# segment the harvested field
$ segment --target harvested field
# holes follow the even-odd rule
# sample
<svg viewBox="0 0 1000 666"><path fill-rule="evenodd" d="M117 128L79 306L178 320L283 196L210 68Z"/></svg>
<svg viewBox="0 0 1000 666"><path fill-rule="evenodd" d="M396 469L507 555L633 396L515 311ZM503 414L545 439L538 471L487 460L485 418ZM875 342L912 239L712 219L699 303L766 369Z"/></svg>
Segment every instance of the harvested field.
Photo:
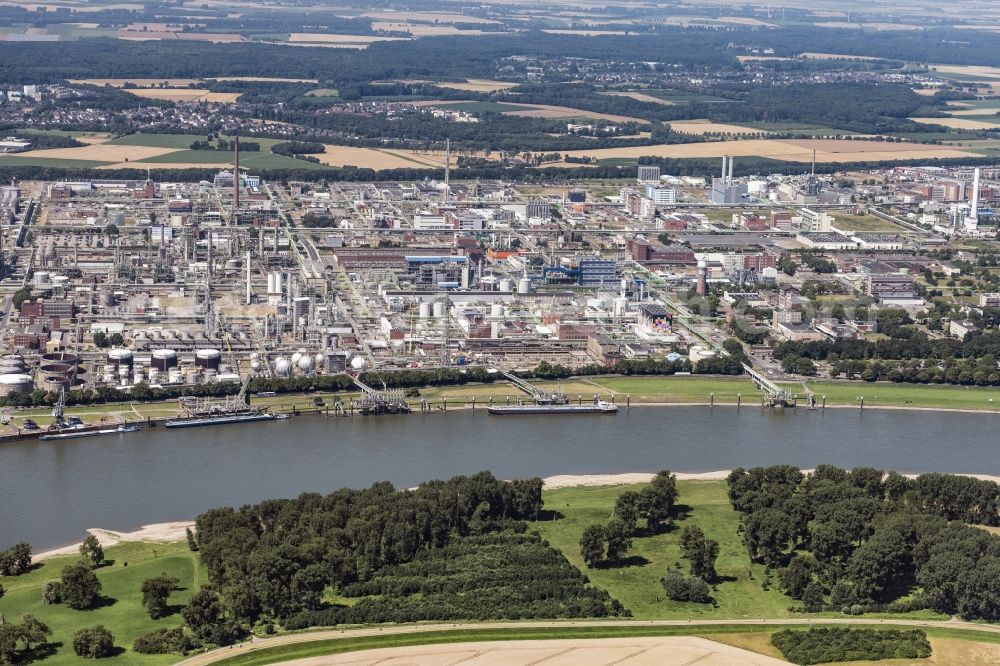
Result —
<svg viewBox="0 0 1000 666"><path fill-rule="evenodd" d="M362 35L329 34L321 33L291 33L288 41L291 43L303 43L341 45L359 47L366 47L373 42L382 41L397 41L404 40L404 38Z"/></svg>
<svg viewBox="0 0 1000 666"><path fill-rule="evenodd" d="M923 27L915 24L895 23L881 23L877 22L869 23L858 23L839 21L831 21L829 22L818 22L814 24L815 26L839 29L865 29L882 31L901 30L922 30Z"/></svg>
<svg viewBox="0 0 1000 666"><path fill-rule="evenodd" d="M574 108L551 105L524 104L520 106L532 107L531 110L523 110L508 112L507 115L514 115L539 118L567 118L582 117L607 120L613 122L634 122L644 124L649 124L645 119L618 115L600 113Z"/></svg>
<svg viewBox="0 0 1000 666"><path fill-rule="evenodd" d="M326 145L326 153L314 155L324 164L331 166L352 166L377 170L401 168L432 168L443 167L444 161L443 156L438 158L431 154L416 153L412 151Z"/></svg>
<svg viewBox="0 0 1000 666"><path fill-rule="evenodd" d="M618 96L629 97L641 101L649 102L666 105L675 105L674 102L643 93L634 91L628 91L626 92L622 92L604 93L613 96Z"/></svg>
<svg viewBox="0 0 1000 666"><path fill-rule="evenodd" d="M242 35L230 33L204 33L165 31L148 31L123 29L118 31L118 38L124 40L137 41L175 40L204 41L218 43L233 43L246 41Z"/></svg>
<svg viewBox="0 0 1000 666"><path fill-rule="evenodd" d="M300 83L318 83L318 79L291 78L277 77L263 77L241 76L229 76L227 77L206 77L206 80L229 81L264 82L277 82Z"/></svg>
<svg viewBox="0 0 1000 666"><path fill-rule="evenodd" d="M389 21L424 22L434 24L447 23L480 24L498 24L498 21L473 16L469 16L459 13L435 12L414 12L408 11L404 12L388 11L371 11L361 14L361 16L383 21Z"/></svg>
<svg viewBox="0 0 1000 666"><path fill-rule="evenodd" d="M99 143L75 148L64 148L33 150L17 154L23 157L75 160L118 163L127 161L132 162L173 152L172 148Z"/></svg>
<svg viewBox="0 0 1000 666"><path fill-rule="evenodd" d="M396 23L380 21L372 23L372 29L397 32L406 32L414 37L445 36L459 35L472 36L483 34L481 30L464 30L451 25L435 25L404 23Z"/></svg>
<svg viewBox="0 0 1000 666"><path fill-rule="evenodd" d="M776 56L764 56L742 55L736 57L741 62L768 61L785 61L792 60L792 58Z"/></svg>
<svg viewBox="0 0 1000 666"><path fill-rule="evenodd" d="M789 662L703 638L677 636L648 638L524 640L460 643L375 649L334 655L307 658L284 662L284 666L370 666L376 664L399 666L418 664L425 666L442 666L461 662L470 666L501 666L545 663L554 666L603 666L607 664L621 664L625 666L679 666L696 662L708 666L778 666Z"/></svg>
<svg viewBox="0 0 1000 666"><path fill-rule="evenodd" d="M974 77L986 79L1000 79L1000 68L995 67L983 66L939 65L931 65L931 69L945 75L950 74L958 75L966 77Z"/></svg>
<svg viewBox="0 0 1000 666"><path fill-rule="evenodd" d="M889 144L881 142L827 140L823 139L785 140L765 139L709 142L704 143L629 147L571 151L565 153L570 156L591 157L599 160L620 159L636 159L643 156L674 158L716 158L724 156L755 156L797 162L811 162L814 147L819 162L833 163L863 161L886 161L910 159L975 157L976 153L947 147L923 144Z"/></svg>
<svg viewBox="0 0 1000 666"><path fill-rule="evenodd" d="M180 88L146 88L142 89L129 89L128 92L139 97L150 99L159 99L173 101L193 102L234 103L241 93L231 92L212 92L202 89Z"/></svg>
<svg viewBox="0 0 1000 666"><path fill-rule="evenodd" d="M410 84L428 83L438 87L443 88L475 92L492 92L509 89L517 86L519 84L514 83L482 79L468 79L464 82L451 82L435 81L415 79L398 80L399 83Z"/></svg>
<svg viewBox="0 0 1000 666"><path fill-rule="evenodd" d="M803 52L800 56L809 59L816 59L825 60L829 59L836 60L848 59L855 60L880 60L880 58L870 56L856 55L837 54L814 52Z"/></svg>
<svg viewBox="0 0 1000 666"><path fill-rule="evenodd" d="M996 122L987 122L963 118L954 117L950 118L909 118L915 122L927 124L935 124L955 129L978 130L983 130L997 128L1000 124L1000 119ZM975 115L982 115L981 111L980 113Z"/></svg>
<svg viewBox="0 0 1000 666"><path fill-rule="evenodd" d="M570 35L587 36L620 35L618 36L629 34L625 31L609 30L592 29L594 30L578 29L543 29L542 32L553 34Z"/></svg>
<svg viewBox="0 0 1000 666"><path fill-rule="evenodd" d="M688 134L699 135L703 135L715 133L732 134L758 134L765 131L757 128L746 126L722 123L717 123L707 120L682 120L680 121L674 121L670 123L671 128L675 131Z"/></svg>

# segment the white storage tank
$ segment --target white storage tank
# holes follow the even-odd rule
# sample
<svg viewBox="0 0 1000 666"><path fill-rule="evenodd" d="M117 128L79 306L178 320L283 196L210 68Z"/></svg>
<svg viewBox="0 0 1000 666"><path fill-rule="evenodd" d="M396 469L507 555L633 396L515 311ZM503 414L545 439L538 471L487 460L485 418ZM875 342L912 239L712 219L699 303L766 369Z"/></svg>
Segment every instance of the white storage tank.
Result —
<svg viewBox="0 0 1000 666"><path fill-rule="evenodd" d="M434 318L439 319L445 317L445 304L440 301L435 301L433 304L433 314Z"/></svg>
<svg viewBox="0 0 1000 666"><path fill-rule="evenodd" d="M290 374L292 366L288 359L280 356L276 358L274 366L275 368L275 372L280 376L286 376Z"/></svg>
<svg viewBox="0 0 1000 666"><path fill-rule="evenodd" d="M493 303L491 307L490 313L491 317L498 318L503 316L503 305L500 303Z"/></svg>
<svg viewBox="0 0 1000 666"><path fill-rule="evenodd" d="M160 370L153 366L149 366L146 370L149 384L157 384L159 379Z"/></svg>
<svg viewBox="0 0 1000 666"><path fill-rule="evenodd" d="M366 359L360 356L355 356L350 362L351 367L356 370L363 370L367 365Z"/></svg>
<svg viewBox="0 0 1000 666"><path fill-rule="evenodd" d="M50 282L51 276L49 272L45 271L36 271L33 277L34 283L36 287L43 287L47 286Z"/></svg>
<svg viewBox="0 0 1000 666"><path fill-rule="evenodd" d="M107 362L112 365L120 367L121 366L131 366L133 363L133 355L130 349L117 348L109 350L107 357Z"/></svg>
<svg viewBox="0 0 1000 666"><path fill-rule="evenodd" d="M180 369L175 367L176 368L171 368L168 372L168 382L172 384L177 384L182 382L182 373Z"/></svg>
<svg viewBox="0 0 1000 666"><path fill-rule="evenodd" d="M499 290L502 292L509 292L513 291L514 283L512 279L508 278L502 278L499 282Z"/></svg>
<svg viewBox="0 0 1000 666"><path fill-rule="evenodd" d="M178 360L176 351L172 349L157 349L152 352L151 359L151 365L159 370L165 371L177 366Z"/></svg>
<svg viewBox="0 0 1000 666"><path fill-rule="evenodd" d="M531 293L532 289L532 284L530 278L522 278L518 284L518 293L524 294Z"/></svg>
<svg viewBox="0 0 1000 666"><path fill-rule="evenodd" d="M106 364L103 368L103 378L106 384L114 384L116 377L116 366L110 364Z"/></svg>
<svg viewBox="0 0 1000 666"><path fill-rule="evenodd" d="M432 312L432 306L430 302L421 302L419 305L419 318L424 319L430 319Z"/></svg>
<svg viewBox="0 0 1000 666"><path fill-rule="evenodd" d="M33 381L30 375L17 373L11 373L7 374L0 374L0 396L6 396L12 393L31 393L34 388Z"/></svg>
<svg viewBox="0 0 1000 666"><path fill-rule="evenodd" d="M221 360L221 354L219 349L201 349L195 352L195 367L218 370Z"/></svg>
<svg viewBox="0 0 1000 666"><path fill-rule="evenodd" d="M297 365L300 372L304 374L311 374L315 367L315 362L313 357L308 354L302 354L298 360Z"/></svg>

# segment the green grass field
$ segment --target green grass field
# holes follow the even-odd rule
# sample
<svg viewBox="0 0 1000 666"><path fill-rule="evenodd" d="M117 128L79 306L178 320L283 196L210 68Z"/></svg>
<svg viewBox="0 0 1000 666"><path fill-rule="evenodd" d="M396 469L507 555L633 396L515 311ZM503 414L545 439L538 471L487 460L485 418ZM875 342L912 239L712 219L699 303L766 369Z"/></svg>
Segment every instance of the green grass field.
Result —
<svg viewBox="0 0 1000 666"><path fill-rule="evenodd" d="M638 91L639 92L659 99L677 104L696 102L711 102L726 103L734 101L729 99L682 90L668 89L643 89Z"/></svg>
<svg viewBox="0 0 1000 666"><path fill-rule="evenodd" d="M864 397L864 407L898 407L981 410L1000 410L1000 388L952 386L851 382L817 382L807 382L808 388L819 397L825 395L829 406L856 406L860 404L859 397ZM805 393L801 384L787 384L789 388L804 397Z"/></svg>
<svg viewBox="0 0 1000 666"><path fill-rule="evenodd" d="M45 665L78 664L82 661L72 651L72 636L74 631L82 627L103 624L114 634L116 646L125 649L117 656L107 659L106 663L125 665L140 663L153 665L174 663L178 657L170 655L155 656L138 654L132 651L132 642L138 636L161 627L170 628L184 624L178 610L207 578L194 553L190 552L185 544L154 544L133 542L107 548L106 557L114 562L95 571L102 584L103 603L97 608L77 611L63 605L46 605L42 603L42 585L49 580L58 579L63 567L76 561L76 557L59 557L41 562L29 573L16 577L5 577L0 579L7 592L0 600L0 610L10 622L18 622L24 613L31 613L47 624L53 633L49 643L55 653L44 659ZM141 586L144 580L162 573L177 577L181 588L170 596L171 614L159 620L151 620L142 605Z"/></svg>
<svg viewBox="0 0 1000 666"><path fill-rule="evenodd" d="M871 215L854 215L838 211L833 214L835 218L834 226L840 229L861 232L892 232L897 233L904 232L902 228L889 222L880 219Z"/></svg>
<svg viewBox="0 0 1000 666"><path fill-rule="evenodd" d="M639 558L639 564L622 568L586 569L579 553L579 540L585 528L591 524L608 522L615 500L627 487L577 487L544 491L545 509L561 513L564 518L536 524L541 534L576 566L585 571L593 583L606 590L633 612L636 619L687 619L789 617L788 607L792 602L773 586L767 591L760 589L765 576L764 566L751 563L738 534L739 516L728 503L725 481L682 481L678 483L680 496L679 503L689 513L672 530L652 536L635 538L628 555ZM720 583L713 595L719 605L678 602L667 599L659 581L678 561L687 574L687 564L680 555L680 529L689 524L699 525L709 538L720 542L720 553L717 563L718 574L727 582Z"/></svg>

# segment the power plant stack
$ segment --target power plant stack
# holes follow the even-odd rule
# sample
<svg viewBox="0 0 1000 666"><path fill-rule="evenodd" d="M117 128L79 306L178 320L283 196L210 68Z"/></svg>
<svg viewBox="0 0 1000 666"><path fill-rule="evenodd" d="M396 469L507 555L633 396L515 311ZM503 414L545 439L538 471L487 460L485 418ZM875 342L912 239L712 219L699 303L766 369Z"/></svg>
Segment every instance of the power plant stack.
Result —
<svg viewBox="0 0 1000 666"><path fill-rule="evenodd" d="M978 231L978 204L980 184L980 168L976 167L974 171L970 208L969 213L965 220L964 224L967 231L974 232Z"/></svg>
<svg viewBox="0 0 1000 666"><path fill-rule="evenodd" d="M239 199L239 186L240 182L239 163L239 136L234 136L234 181L233 204L233 218L234 222L237 220L240 202Z"/></svg>
<svg viewBox="0 0 1000 666"><path fill-rule="evenodd" d="M698 294L703 296L707 294L707 274L708 272L707 261L703 260L698 260L697 265L697 281L696 290Z"/></svg>

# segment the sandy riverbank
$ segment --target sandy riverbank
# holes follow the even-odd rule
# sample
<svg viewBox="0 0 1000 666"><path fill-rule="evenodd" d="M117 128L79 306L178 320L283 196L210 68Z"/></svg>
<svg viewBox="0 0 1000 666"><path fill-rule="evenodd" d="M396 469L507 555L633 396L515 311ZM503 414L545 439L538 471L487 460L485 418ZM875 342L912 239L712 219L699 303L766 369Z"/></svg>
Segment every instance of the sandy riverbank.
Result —
<svg viewBox="0 0 1000 666"><path fill-rule="evenodd" d="M146 525L135 531L129 532L120 532L96 528L92 528L85 530L90 534L94 535L105 548L124 542L132 542L136 541L156 543L173 543L186 539L186 529L194 527L194 521L181 521ZM63 547L49 550L33 555L33 561L38 561L57 556L78 554L79 543Z"/></svg>

